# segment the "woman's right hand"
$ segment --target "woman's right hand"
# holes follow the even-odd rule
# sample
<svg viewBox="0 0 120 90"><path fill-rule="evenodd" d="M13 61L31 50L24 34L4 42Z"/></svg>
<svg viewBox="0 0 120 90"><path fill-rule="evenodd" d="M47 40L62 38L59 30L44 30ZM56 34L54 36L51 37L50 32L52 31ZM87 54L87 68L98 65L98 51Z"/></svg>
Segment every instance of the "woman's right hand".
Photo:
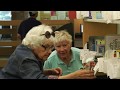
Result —
<svg viewBox="0 0 120 90"><path fill-rule="evenodd" d="M73 73L77 75L75 75L76 77L76 79L95 79L97 77L94 75L94 71L93 70L89 70L83 69L82 70L78 70Z"/></svg>
<svg viewBox="0 0 120 90"><path fill-rule="evenodd" d="M96 78L94 74L94 73L93 69L91 72L91 70L81 69L82 70L78 70L72 73L66 75L60 76L59 75L58 79L95 79Z"/></svg>

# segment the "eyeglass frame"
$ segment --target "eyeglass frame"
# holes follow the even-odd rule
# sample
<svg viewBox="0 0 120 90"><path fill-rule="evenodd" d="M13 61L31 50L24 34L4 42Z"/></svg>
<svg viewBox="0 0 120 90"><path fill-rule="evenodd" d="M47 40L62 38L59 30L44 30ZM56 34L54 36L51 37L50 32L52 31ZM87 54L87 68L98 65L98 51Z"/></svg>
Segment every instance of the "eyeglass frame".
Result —
<svg viewBox="0 0 120 90"><path fill-rule="evenodd" d="M54 50L54 46L48 47L44 45L40 45L46 50L51 50L49 49Z"/></svg>

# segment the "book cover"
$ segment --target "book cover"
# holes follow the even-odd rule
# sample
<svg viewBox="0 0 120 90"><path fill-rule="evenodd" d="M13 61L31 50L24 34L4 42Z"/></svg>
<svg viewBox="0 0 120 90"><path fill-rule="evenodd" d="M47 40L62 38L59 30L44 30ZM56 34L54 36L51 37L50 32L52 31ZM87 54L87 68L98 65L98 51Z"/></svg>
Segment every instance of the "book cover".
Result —
<svg viewBox="0 0 120 90"><path fill-rule="evenodd" d="M88 47L90 51L97 51L97 44L98 46L101 45L103 46L105 42L101 40L104 40L104 36L90 36L89 39L88 43Z"/></svg>
<svg viewBox="0 0 120 90"><path fill-rule="evenodd" d="M104 55L105 51L105 40L103 39L96 39L95 43L96 41L95 48L96 48L95 51L100 55Z"/></svg>

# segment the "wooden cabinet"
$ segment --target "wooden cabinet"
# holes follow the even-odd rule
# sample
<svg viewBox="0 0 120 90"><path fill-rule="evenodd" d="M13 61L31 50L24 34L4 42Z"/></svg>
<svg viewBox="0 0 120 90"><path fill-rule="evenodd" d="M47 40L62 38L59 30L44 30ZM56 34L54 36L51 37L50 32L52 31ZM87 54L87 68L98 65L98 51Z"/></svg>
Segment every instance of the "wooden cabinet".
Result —
<svg viewBox="0 0 120 90"><path fill-rule="evenodd" d="M83 44L84 46L86 42L87 44L89 36L102 36L112 34L117 34L117 25L116 24L112 24L100 23L92 22L88 22L84 21L83 25L84 23L83 37Z"/></svg>
<svg viewBox="0 0 120 90"><path fill-rule="evenodd" d="M79 19L81 20L77 19L74 21L75 26L74 24L74 30L77 32L79 32L80 28L80 24L84 25L83 26L83 34L82 38L83 42L83 46L88 42L89 36L100 36L112 34L117 34L117 24L113 23L108 24L104 22L104 20L97 21L83 20Z"/></svg>

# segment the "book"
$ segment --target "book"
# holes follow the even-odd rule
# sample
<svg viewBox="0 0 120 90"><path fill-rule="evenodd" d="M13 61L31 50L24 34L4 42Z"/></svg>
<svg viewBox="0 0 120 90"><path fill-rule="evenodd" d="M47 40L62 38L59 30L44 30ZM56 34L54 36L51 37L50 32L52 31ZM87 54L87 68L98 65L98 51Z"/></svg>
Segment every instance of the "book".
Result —
<svg viewBox="0 0 120 90"><path fill-rule="evenodd" d="M95 51L100 55L104 55L105 51L105 40L103 39L96 39L95 42L96 42L95 47L96 47Z"/></svg>
<svg viewBox="0 0 120 90"><path fill-rule="evenodd" d="M96 51L96 47L97 49L96 45L104 45L105 42L101 40L104 40L104 36L89 36L88 47L90 51Z"/></svg>

